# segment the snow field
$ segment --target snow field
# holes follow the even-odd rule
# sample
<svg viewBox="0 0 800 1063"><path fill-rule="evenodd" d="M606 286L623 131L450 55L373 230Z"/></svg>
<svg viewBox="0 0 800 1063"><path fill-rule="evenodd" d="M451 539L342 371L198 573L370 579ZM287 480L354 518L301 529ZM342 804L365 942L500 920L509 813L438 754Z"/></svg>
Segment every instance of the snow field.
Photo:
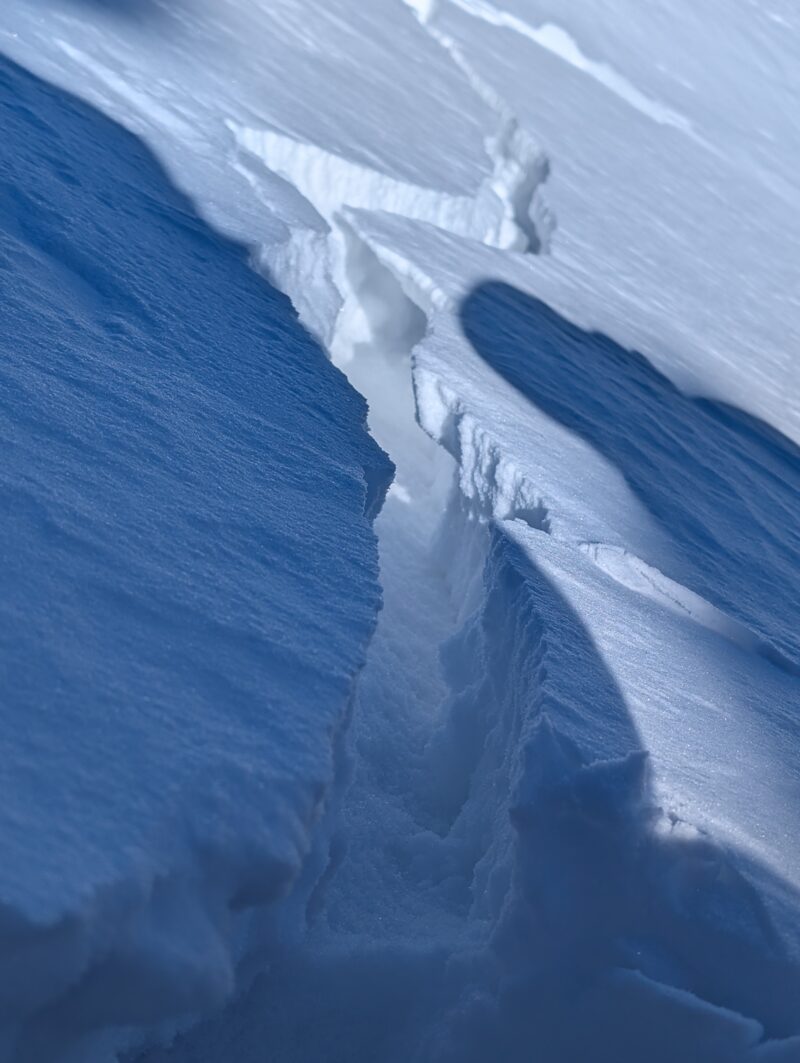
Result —
<svg viewBox="0 0 800 1063"><path fill-rule="evenodd" d="M291 296L306 323L369 402L369 427L398 468L378 521L384 608L358 685L351 733L352 783L308 876L314 883L302 930L271 952L271 969L220 1014L147 1059L319 1059L378 1060L651 1060L735 1063L798 1058L797 643L797 416L794 368L792 122L775 103L795 80L769 81L740 123L760 131L754 147L723 107L743 68L753 83L759 65L748 27L783 70L791 51L783 37L738 3L711 74L683 35L718 32L691 9L664 27L657 4L638 15L620 0L604 5L600 21L546 4L464 2L405 5L292 4L229 11L223 45L210 13L174 19L153 57L99 20L92 48L76 61L92 96L161 145L181 183L225 231L250 231L254 262ZM164 87L158 70L186 50L214 73ZM18 49L29 57L39 34L20 7ZM181 107L191 138L149 103Z"/></svg>

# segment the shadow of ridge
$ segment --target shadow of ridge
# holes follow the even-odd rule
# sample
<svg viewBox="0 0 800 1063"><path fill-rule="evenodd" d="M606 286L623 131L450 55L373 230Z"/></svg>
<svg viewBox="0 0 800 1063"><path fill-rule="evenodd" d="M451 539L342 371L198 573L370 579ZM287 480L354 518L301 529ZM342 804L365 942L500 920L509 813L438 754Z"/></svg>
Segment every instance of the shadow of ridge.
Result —
<svg viewBox="0 0 800 1063"><path fill-rule="evenodd" d="M496 1017L489 1023L483 1043L471 1024L459 1059L527 1060L533 1044L544 1063L641 1063L641 1059L725 1063L748 1059L741 1028L708 1013L705 1029L696 1012L702 1001L761 1023L768 1038L783 1038L800 1033L800 963L787 953L758 891L763 887L790 898L800 911L800 897L771 870L705 836L675 829L663 834L664 812L654 804L646 756L622 695L583 622L527 549L497 528L487 564L491 587L482 623L486 658L500 675L520 677L529 660L537 661L522 691L502 696L518 700L516 711L533 716L532 725L523 725L522 762L512 808L517 854L512 893L496 932L495 947L503 965Z"/></svg>
<svg viewBox="0 0 800 1063"><path fill-rule="evenodd" d="M799 666L800 656L800 447L763 422L722 402L687 397L639 353L624 348L603 334L583 331L536 298L498 281L485 281L468 294L459 311L463 329L478 354L530 402L584 440L617 469L675 546L674 557L655 564L673 578L729 613Z"/></svg>

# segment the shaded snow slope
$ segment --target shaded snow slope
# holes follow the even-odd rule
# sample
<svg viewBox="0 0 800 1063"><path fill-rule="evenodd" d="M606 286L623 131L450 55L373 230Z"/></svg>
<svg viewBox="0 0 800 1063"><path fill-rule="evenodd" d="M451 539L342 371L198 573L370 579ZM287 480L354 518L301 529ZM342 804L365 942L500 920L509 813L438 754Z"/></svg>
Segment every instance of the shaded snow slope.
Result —
<svg viewBox="0 0 800 1063"><path fill-rule="evenodd" d="M243 939L247 909L286 897L312 852L313 859L276 935L290 935L326 858L324 818L341 766L340 735L380 604L375 542L370 526L391 477L391 465L365 431L365 405L299 324L287 299L252 274L242 250L211 233L140 143L99 114L4 61L0 73L3 144L0 226L2 285L2 555L3 774L0 969L3 1058L52 1060L95 1027L155 1024L216 1005L232 991L238 956L260 944L255 924ZM86 1044L72 1058L89 1059Z"/></svg>

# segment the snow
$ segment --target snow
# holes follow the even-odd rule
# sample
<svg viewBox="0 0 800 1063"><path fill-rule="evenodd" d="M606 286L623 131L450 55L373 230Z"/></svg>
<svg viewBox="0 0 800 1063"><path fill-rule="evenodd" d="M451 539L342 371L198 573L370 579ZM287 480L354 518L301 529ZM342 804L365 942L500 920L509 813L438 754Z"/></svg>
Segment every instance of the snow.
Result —
<svg viewBox="0 0 800 1063"><path fill-rule="evenodd" d="M2 257L4 578L0 620L3 647L2 962L3 1035L23 1058L48 1058L99 1026L151 1025L218 1004L231 992L240 955L270 942L241 941L247 909L282 899L305 866L319 873L327 858L324 821L344 769L340 735L380 604L375 540L369 525L391 477L391 465L364 430L366 407L301 327L287 299L254 276L243 249L212 234L139 142L100 115L3 61ZM280 935L289 934L296 917L288 913Z"/></svg>
<svg viewBox="0 0 800 1063"><path fill-rule="evenodd" d="M10 473L39 504L13 539L9 634L26 647L34 710L8 733L14 797L0 833L16 857L4 874L14 913L72 921L67 945L54 935L33 975L12 980L7 1058L109 1060L127 1043L127 1061L478 1061L763 1063L800 1058L798 771L800 384L798 369L797 17L791 4L514 0L39 1L8 0L0 20L0 48L59 89L9 73L32 96L9 157L17 197L39 182L51 212L9 204L1 220L35 265L13 265L20 319L14 369L26 399L6 402L19 443ZM63 188L65 156L81 184Z"/></svg>
<svg viewBox="0 0 800 1063"><path fill-rule="evenodd" d="M442 5L432 24L458 48L477 76L498 94L554 164L545 194L558 226L552 256L572 274L561 299L569 298L569 287L580 285L581 321L640 351L685 391L725 400L756 415L798 440L798 371L790 352L797 341L796 188L792 181L798 147L797 109L788 104L797 95L797 76L790 59L794 36L743 2L698 14L690 4L678 12L660 5L604 5L605 18L572 5L565 19L563 5L517 5L520 11L541 10L544 20L552 18L597 61L634 70L637 90L681 114L692 127L665 126L570 63L509 26L491 29L473 14L487 5ZM703 50L698 43L712 34L716 47ZM604 28L612 21L627 31L615 34Z"/></svg>
<svg viewBox="0 0 800 1063"><path fill-rule="evenodd" d="M483 0L451 0L455 5L469 14L495 27L506 28L526 38L599 83L647 117L660 124L669 125L690 134L692 130L691 123L683 116L644 94L613 68L606 63L593 60L584 55L574 38L562 27L549 22L534 26L512 13L501 9ZM422 8L419 12L422 21L427 24L431 22L435 11L429 8Z"/></svg>

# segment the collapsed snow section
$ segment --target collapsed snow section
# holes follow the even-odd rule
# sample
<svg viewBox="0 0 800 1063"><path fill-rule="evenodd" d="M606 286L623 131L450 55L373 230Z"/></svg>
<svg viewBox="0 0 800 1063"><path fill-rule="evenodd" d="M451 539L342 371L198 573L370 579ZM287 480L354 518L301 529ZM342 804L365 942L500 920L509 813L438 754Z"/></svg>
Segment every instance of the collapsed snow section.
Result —
<svg viewBox="0 0 800 1063"><path fill-rule="evenodd" d="M0 611L3 654L0 974L3 1058L54 1059L74 1046L77 1059L89 1059L100 1027L154 1026L214 1005L230 992L249 910L285 898L303 871L279 926L289 935L325 862L325 830L318 825L335 794L341 731L380 603L375 539L370 524L391 478L391 464L365 432L366 405L299 325L288 301L248 269L246 252L209 231L139 142L97 113L3 61L0 76L4 137L0 234L3 303L2 470L4 583Z"/></svg>
<svg viewBox="0 0 800 1063"><path fill-rule="evenodd" d="M255 165L287 182L325 227L327 239L306 228L297 229L283 249L264 248L259 264L269 267L299 308L311 328L317 326L337 364L344 365L352 358L355 343L370 341L374 334L376 314L388 324L401 308L381 288L379 277L386 274L360 239L351 218L352 211L388 212L401 218L419 220L487 245L524 252L541 250L549 236L550 221L540 193L548 174L547 158L517 126L513 118L498 110L498 134L485 142L493 170L470 196L409 183L313 144L301 142L270 129L255 129L227 120L237 146L236 166L244 170ZM339 298L319 301L329 308L328 321L319 329L319 310L309 306L308 277L316 279L315 291L321 295L333 287ZM405 326L400 319L389 327L402 332ZM398 287L389 274L390 288Z"/></svg>

